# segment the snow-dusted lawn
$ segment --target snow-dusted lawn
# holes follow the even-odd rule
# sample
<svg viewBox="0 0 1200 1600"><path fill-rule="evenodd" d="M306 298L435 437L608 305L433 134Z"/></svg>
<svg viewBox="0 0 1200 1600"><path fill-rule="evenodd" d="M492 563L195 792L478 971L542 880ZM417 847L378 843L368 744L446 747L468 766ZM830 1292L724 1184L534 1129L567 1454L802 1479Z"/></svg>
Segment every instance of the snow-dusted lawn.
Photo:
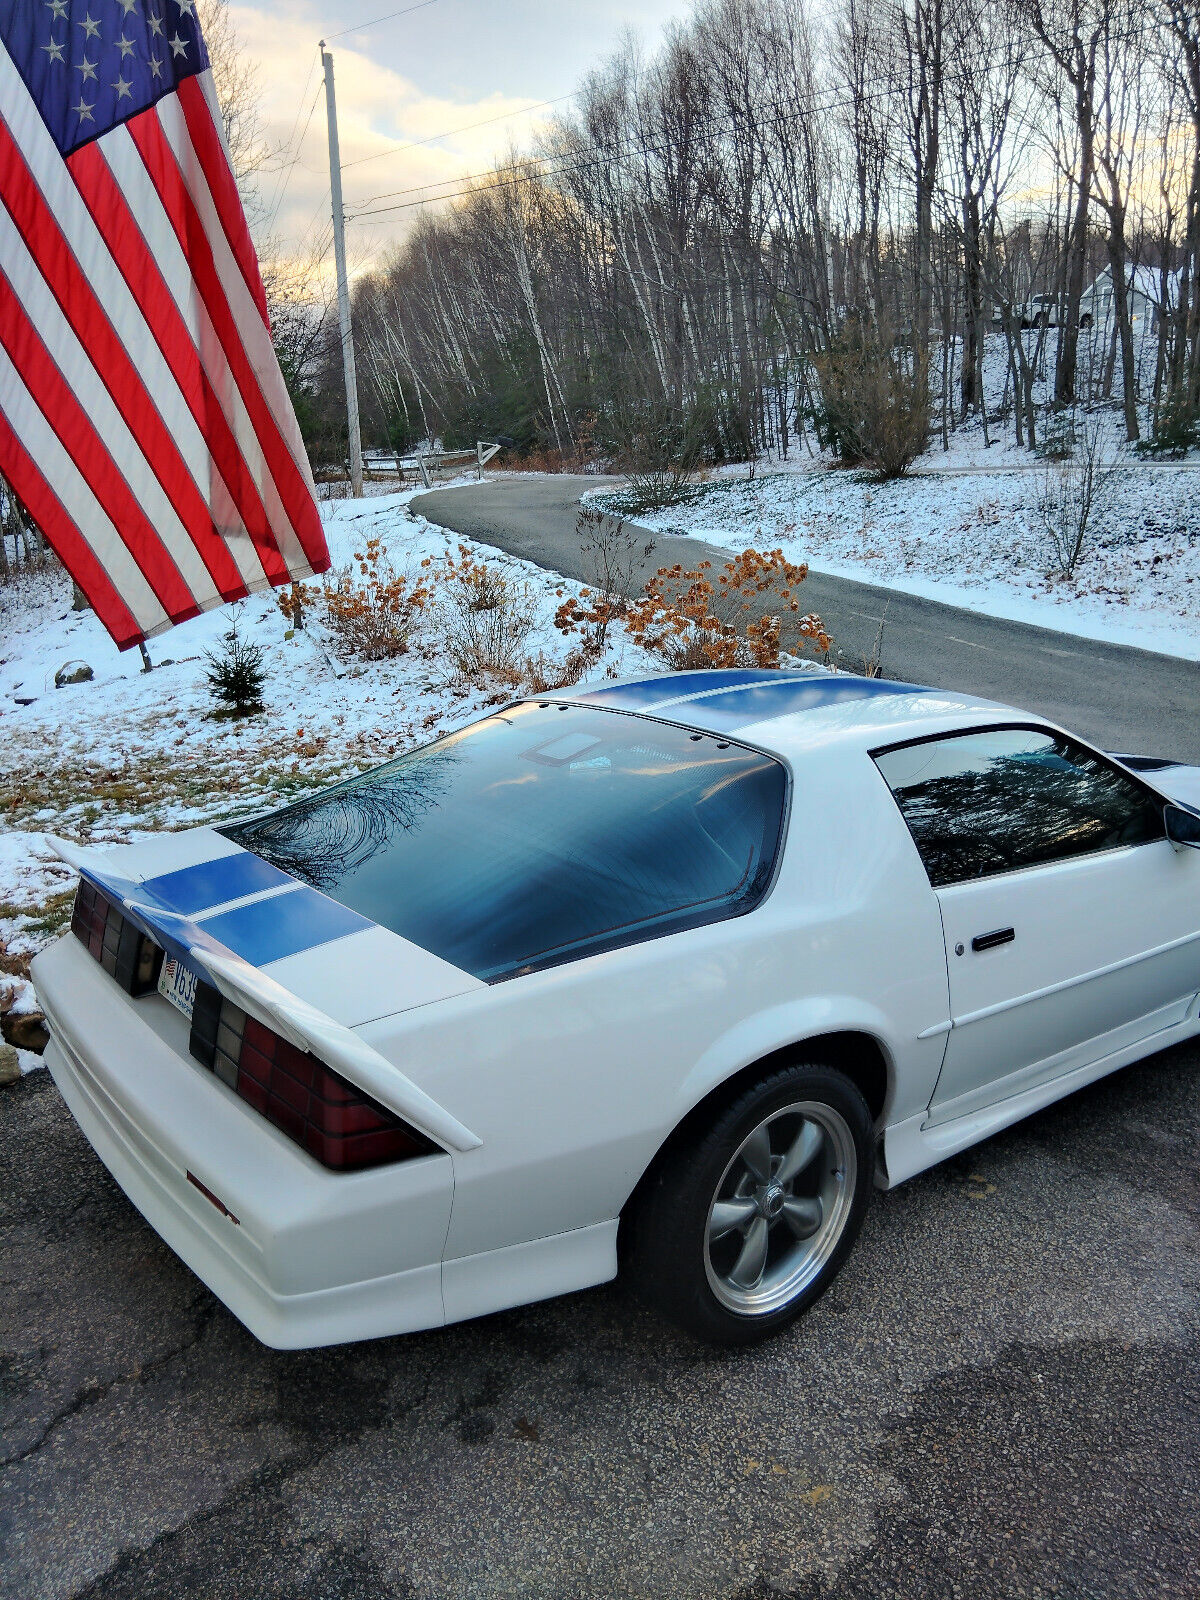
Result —
<svg viewBox="0 0 1200 1600"><path fill-rule="evenodd" d="M477 688L455 682L432 625L424 628L406 655L370 665L336 659L319 628L310 623L292 637L271 593L187 622L150 643L154 672L143 674L137 650L119 654L92 614L70 611L70 582L59 572L32 579L26 587L0 589L0 773L0 992L14 990L17 1008L33 1007L32 988L14 969L67 924L75 875L47 851L40 836L47 831L99 846L130 841L150 831L195 825L282 802L309 787L367 767L463 723L519 692L496 684ZM380 535L395 566L417 570L421 561L463 544L531 593L538 620L525 648L560 660L569 648L551 624L560 596L580 587L495 550L451 538L405 509L417 489L384 497L322 506L334 567L344 566L370 535ZM263 647L267 677L265 714L236 722L211 719L204 653L216 645L234 616L244 637ZM606 658L588 674L589 680L642 669L648 659L614 629ZM93 681L55 690L56 669L76 658L93 667Z"/></svg>
<svg viewBox="0 0 1200 1600"><path fill-rule="evenodd" d="M1110 497L1096 518L1095 538L1070 581L1048 577L1054 563L1037 510L1045 469L938 471L940 456L935 450L923 458L921 474L883 485L864 474L815 465L746 478L744 469L706 484L691 503L635 519L660 533L688 533L733 550L782 547L791 559L807 561L814 570L868 581L1001 616L1200 660L1200 469L1125 462L1115 468ZM825 618L834 633L837 618Z"/></svg>

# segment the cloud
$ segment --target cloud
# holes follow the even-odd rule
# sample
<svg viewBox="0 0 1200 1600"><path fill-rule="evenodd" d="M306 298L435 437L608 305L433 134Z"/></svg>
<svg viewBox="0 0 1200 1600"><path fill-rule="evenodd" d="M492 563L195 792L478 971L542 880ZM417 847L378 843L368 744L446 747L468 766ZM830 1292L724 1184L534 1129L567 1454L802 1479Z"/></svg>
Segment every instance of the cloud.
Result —
<svg viewBox="0 0 1200 1600"><path fill-rule="evenodd" d="M445 183L452 189L463 175L485 170L514 142L525 144L539 120L538 114L523 115L533 102L529 97L498 92L464 99L426 93L411 79L370 57L368 34L337 41L333 46L344 198L349 217L348 253L360 266L372 261L411 226L420 211L407 209L356 222L353 214L389 192ZM257 67L261 114L267 143L285 154L282 163L259 178L264 215L255 222L261 249L275 242L282 255L303 256L325 245L331 234L326 120L318 46L320 27L315 11L292 5L286 18L261 6L230 5L231 20L247 57ZM394 154L395 145L434 140ZM421 195L405 193L391 200L414 200Z"/></svg>

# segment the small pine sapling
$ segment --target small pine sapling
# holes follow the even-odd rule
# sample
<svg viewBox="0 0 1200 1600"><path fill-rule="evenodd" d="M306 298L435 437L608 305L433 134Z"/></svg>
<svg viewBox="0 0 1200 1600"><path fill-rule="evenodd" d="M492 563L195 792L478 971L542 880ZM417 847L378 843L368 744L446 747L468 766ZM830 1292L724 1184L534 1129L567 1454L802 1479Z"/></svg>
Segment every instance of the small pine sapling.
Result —
<svg viewBox="0 0 1200 1600"><path fill-rule="evenodd" d="M215 717L240 718L263 711L263 693L266 678L261 647L242 639L235 622L222 637L220 648L206 653L208 668L206 675L212 697L217 704Z"/></svg>

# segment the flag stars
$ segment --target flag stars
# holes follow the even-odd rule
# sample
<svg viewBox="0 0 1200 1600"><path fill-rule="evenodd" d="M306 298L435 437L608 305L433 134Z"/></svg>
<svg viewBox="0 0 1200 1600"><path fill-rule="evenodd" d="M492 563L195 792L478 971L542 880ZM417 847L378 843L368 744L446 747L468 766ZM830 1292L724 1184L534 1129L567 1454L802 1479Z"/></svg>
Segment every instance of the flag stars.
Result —
<svg viewBox="0 0 1200 1600"><path fill-rule="evenodd" d="M117 0L122 8L126 17L135 11L137 0Z"/></svg>
<svg viewBox="0 0 1200 1600"><path fill-rule="evenodd" d="M65 54L63 44L51 39L49 43L41 47L48 55L51 63L65 61Z"/></svg>
<svg viewBox="0 0 1200 1600"><path fill-rule="evenodd" d="M62 19L67 14L67 0L45 0L47 8L51 10L54 22Z"/></svg>
<svg viewBox="0 0 1200 1600"><path fill-rule="evenodd" d="M194 17L195 7L195 0L175 0L178 10L190 17Z"/></svg>
<svg viewBox="0 0 1200 1600"><path fill-rule="evenodd" d="M100 32L100 25L98 21L90 17L90 15L86 15L78 25L83 28L88 39L97 38Z"/></svg>
<svg viewBox="0 0 1200 1600"><path fill-rule="evenodd" d="M149 66L153 78L160 79L162 72L162 61L157 57L149 57Z"/></svg>
<svg viewBox="0 0 1200 1600"><path fill-rule="evenodd" d="M79 104L71 108L82 122L94 119L92 106L89 105L82 101L82 95Z"/></svg>
<svg viewBox="0 0 1200 1600"><path fill-rule="evenodd" d="M164 36L163 21L162 17L159 15L148 13L146 18L150 31L157 37L161 38Z"/></svg>
<svg viewBox="0 0 1200 1600"><path fill-rule="evenodd" d="M117 45L121 52L121 57L122 61L134 51L134 42L129 40L122 36L116 41Z"/></svg>
<svg viewBox="0 0 1200 1600"><path fill-rule="evenodd" d="M76 70L82 71L84 83L97 78L97 64L84 58L76 64Z"/></svg>
<svg viewBox="0 0 1200 1600"><path fill-rule="evenodd" d="M188 47L186 41L182 39L177 31L174 37L170 39L169 43L174 57L185 55Z"/></svg>
<svg viewBox="0 0 1200 1600"><path fill-rule="evenodd" d="M117 80L113 83L112 87L116 90L117 94L118 102L124 98L132 98L132 80L126 81L119 75Z"/></svg>

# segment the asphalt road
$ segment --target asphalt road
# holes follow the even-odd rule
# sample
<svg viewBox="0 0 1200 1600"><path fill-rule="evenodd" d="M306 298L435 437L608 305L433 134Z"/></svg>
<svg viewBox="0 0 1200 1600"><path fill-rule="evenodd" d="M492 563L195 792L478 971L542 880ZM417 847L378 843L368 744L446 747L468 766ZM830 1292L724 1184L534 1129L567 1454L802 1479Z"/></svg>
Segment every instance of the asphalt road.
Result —
<svg viewBox="0 0 1200 1600"><path fill-rule="evenodd" d="M812 572L800 592L804 608L818 612L851 663L870 655L883 621L882 667L888 677L971 692L1037 712L1075 730L1103 748L1200 763L1200 664L1000 619L874 586ZM575 578L595 578L580 551L576 523L580 493L607 481L593 477L529 477L486 481L479 485L435 491L414 500L413 508L439 524ZM698 560L728 555L701 540L662 535L642 565L642 576L676 560L693 567Z"/></svg>
<svg viewBox="0 0 1200 1600"><path fill-rule="evenodd" d="M260 1347L156 1238L91 1154L45 1072L0 1091L0 1593L17 1600L768 1600L1184 1600L1200 1591L1200 1050L1188 1046L1133 1067L874 1202L857 1250L831 1292L791 1331L759 1351L717 1354L687 1342L607 1287L424 1335L310 1353L279 1354Z"/></svg>

